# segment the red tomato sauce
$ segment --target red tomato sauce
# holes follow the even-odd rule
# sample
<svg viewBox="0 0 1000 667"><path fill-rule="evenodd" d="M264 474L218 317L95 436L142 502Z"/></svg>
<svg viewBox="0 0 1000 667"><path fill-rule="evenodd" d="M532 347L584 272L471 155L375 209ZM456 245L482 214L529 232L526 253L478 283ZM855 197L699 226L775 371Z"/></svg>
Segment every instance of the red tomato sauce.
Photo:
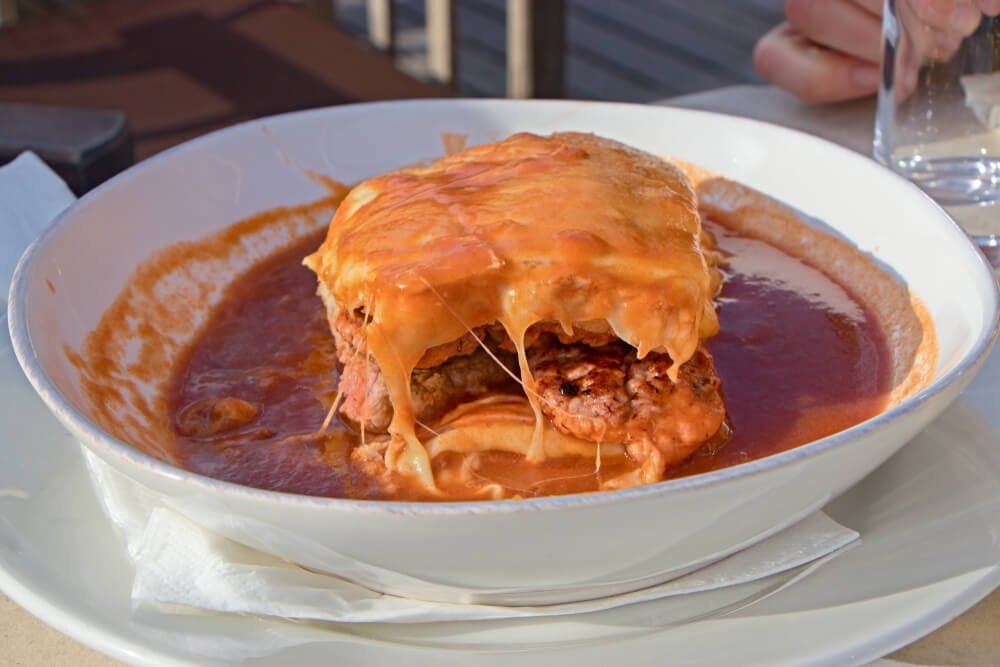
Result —
<svg viewBox="0 0 1000 667"><path fill-rule="evenodd" d="M235 283L176 371L168 397L180 462L191 471L250 486L310 495L367 499L429 499L426 493L396 476L388 485L349 455L360 436L335 418L325 435L318 432L336 392L337 376L334 344L316 288L316 277L299 262L322 241L316 235L260 264ZM724 442L704 447L667 477L683 476L721 468L783 451L848 428L881 412L890 392L890 356L878 324L848 291L821 272L768 245L710 224L722 251L729 255L719 309L721 332L707 343L722 381L731 434ZM629 470L620 463L597 470L591 459L560 459L529 465L518 454L483 453L477 470L483 481L496 481L520 497L594 491L607 479ZM474 498L473 490L447 489L437 500ZM456 464L457 455L446 455L435 461L435 468Z"/></svg>

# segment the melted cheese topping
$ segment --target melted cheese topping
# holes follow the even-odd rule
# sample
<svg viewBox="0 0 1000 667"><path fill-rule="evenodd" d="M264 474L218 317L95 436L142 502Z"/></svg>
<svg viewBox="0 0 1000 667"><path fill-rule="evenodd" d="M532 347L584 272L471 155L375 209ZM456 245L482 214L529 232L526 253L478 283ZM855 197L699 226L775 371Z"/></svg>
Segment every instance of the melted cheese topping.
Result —
<svg viewBox="0 0 1000 667"><path fill-rule="evenodd" d="M331 321L339 315L364 313L367 348L383 372L394 411L386 462L390 469L417 476L433 488L429 456L414 432L415 419L410 392L410 374L428 349L456 340L478 326L500 322L517 348L521 379L534 412L535 428L526 456L537 461L547 457L542 418L525 354L524 336L531 325L556 321L569 333L577 322L606 321L618 337L634 346L641 357L652 351L669 353L674 372L693 355L700 340L717 332L718 325L712 301L719 280L701 248L701 226L694 193L685 175L672 164L610 140L584 134L562 133L544 137L524 133L445 157L430 166L406 168L370 179L354 188L335 213L324 244L304 262L316 272Z"/></svg>

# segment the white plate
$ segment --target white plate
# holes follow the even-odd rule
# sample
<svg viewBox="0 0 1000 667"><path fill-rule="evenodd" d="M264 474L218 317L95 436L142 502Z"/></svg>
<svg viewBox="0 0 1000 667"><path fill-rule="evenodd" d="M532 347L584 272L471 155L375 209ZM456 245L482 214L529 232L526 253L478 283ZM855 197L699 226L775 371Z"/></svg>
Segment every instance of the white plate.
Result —
<svg viewBox="0 0 1000 667"><path fill-rule="evenodd" d="M515 657L522 665L662 664L667 655L672 664L843 664L867 662L913 640L961 613L1000 583L1000 413L994 408L1000 385L1000 354L995 354L966 394L915 440L863 482L826 508L831 517L860 532L864 542L797 584L731 616L658 629L655 604L573 623L591 622L602 639L545 646L546 626L507 623L442 625L423 629L407 641L437 644L438 648L397 643L401 635L377 626L348 631L242 617L133 614L129 600L130 568L120 541L99 509L76 444L53 418L25 381L4 336L0 344L0 421L6 428L0 447L0 586L12 599L59 630L103 652L132 663L213 665L247 658L247 664L275 665L346 664L468 664L471 655L460 646L491 641L505 650L475 651L475 665L503 664ZM304 643L255 659L261 645L286 642L291 637Z"/></svg>
<svg viewBox="0 0 1000 667"><path fill-rule="evenodd" d="M998 291L984 259L946 214L909 182L858 154L808 136L753 121L699 112L624 104L529 100L416 100L316 109L249 122L210 134L143 162L89 194L67 211L24 257L12 286L11 310L15 348L36 389L60 420L103 462L159 495L165 504L203 526L254 548L321 571L340 572L346 558L409 578L351 574L377 589L447 601L473 594L481 603L549 603L617 593L658 582L761 539L814 511L884 462L956 397L980 367L997 331ZM402 503L310 498L243 487L180 470L131 448L102 429L67 348L77 351L129 280L135 263L177 242L199 238L280 203L299 204L325 194L301 169L312 169L347 182L440 153L440 131L463 131L474 145L518 131L590 130L657 153L678 155L779 198L851 242L901 280L925 304L935 327L938 359L933 384L864 423L802 447L704 474L612 492L473 503ZM115 436L157 450L144 436L143 424L158 430L139 397L161 388L128 371L137 382L135 399L114 403ZM186 310L183 330L167 330L157 351L171 367L221 292L209 289ZM256 250L193 270L197 275L232 275L282 240L275 226L244 242ZM207 285L194 285L180 271L157 283L164 294L200 293ZM883 289L868 285L862 290L874 295Z"/></svg>

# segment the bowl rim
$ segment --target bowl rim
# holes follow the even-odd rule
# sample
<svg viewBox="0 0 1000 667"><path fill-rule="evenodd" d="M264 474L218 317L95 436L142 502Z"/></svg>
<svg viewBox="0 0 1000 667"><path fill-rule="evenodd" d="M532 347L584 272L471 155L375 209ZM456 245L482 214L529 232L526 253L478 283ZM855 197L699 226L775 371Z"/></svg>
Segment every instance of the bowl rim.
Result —
<svg viewBox="0 0 1000 667"><path fill-rule="evenodd" d="M82 206L87 206L113 188L121 187L150 165L169 159L177 152L195 150L200 144L225 135L276 123L292 123L307 116L352 111L359 112L422 106L477 107L513 106L563 109L597 106L608 109L664 112L681 116L722 118L727 122L795 135L796 140L855 158L866 157L847 148L808 133L762 121L715 112L644 104L566 100L460 99L434 98L359 103L303 110L250 120L202 135L137 163L89 192L60 213L22 255L15 268L8 295L8 325L14 352L31 385L57 418L73 427L81 443L101 458L143 468L147 474L188 485L195 490L248 500L321 510L388 515L466 515L563 510L632 502L699 489L768 472L821 454L893 423L972 375L983 362L1000 334L1000 291L987 260L945 210L903 177L871 160L888 177L905 186L915 196L921 197L969 254L969 272L991 286L984 308L984 325L973 344L954 366L921 390L872 418L829 436L781 452L717 470L626 489L529 498L520 500L444 501L367 500L313 496L255 488L185 470L138 450L100 428L63 396L40 363L28 332L26 309L27 277L42 248Z"/></svg>

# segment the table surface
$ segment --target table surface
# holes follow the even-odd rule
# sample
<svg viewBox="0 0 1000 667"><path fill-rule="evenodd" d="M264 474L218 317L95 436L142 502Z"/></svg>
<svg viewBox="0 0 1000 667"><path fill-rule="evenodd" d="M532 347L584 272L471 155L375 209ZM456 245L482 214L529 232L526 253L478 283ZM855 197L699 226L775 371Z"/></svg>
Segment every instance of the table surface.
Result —
<svg viewBox="0 0 1000 667"><path fill-rule="evenodd" d="M815 134L839 143L865 154L869 152L874 109L872 100L822 107L807 107L783 92L764 86L736 86L664 101L671 105L729 113L765 120ZM921 665L983 665L1000 663L1000 590L994 592L974 607L935 632L889 656L892 660ZM9 665L73 664L79 667L93 667L120 664L51 629L0 593L0 662Z"/></svg>

